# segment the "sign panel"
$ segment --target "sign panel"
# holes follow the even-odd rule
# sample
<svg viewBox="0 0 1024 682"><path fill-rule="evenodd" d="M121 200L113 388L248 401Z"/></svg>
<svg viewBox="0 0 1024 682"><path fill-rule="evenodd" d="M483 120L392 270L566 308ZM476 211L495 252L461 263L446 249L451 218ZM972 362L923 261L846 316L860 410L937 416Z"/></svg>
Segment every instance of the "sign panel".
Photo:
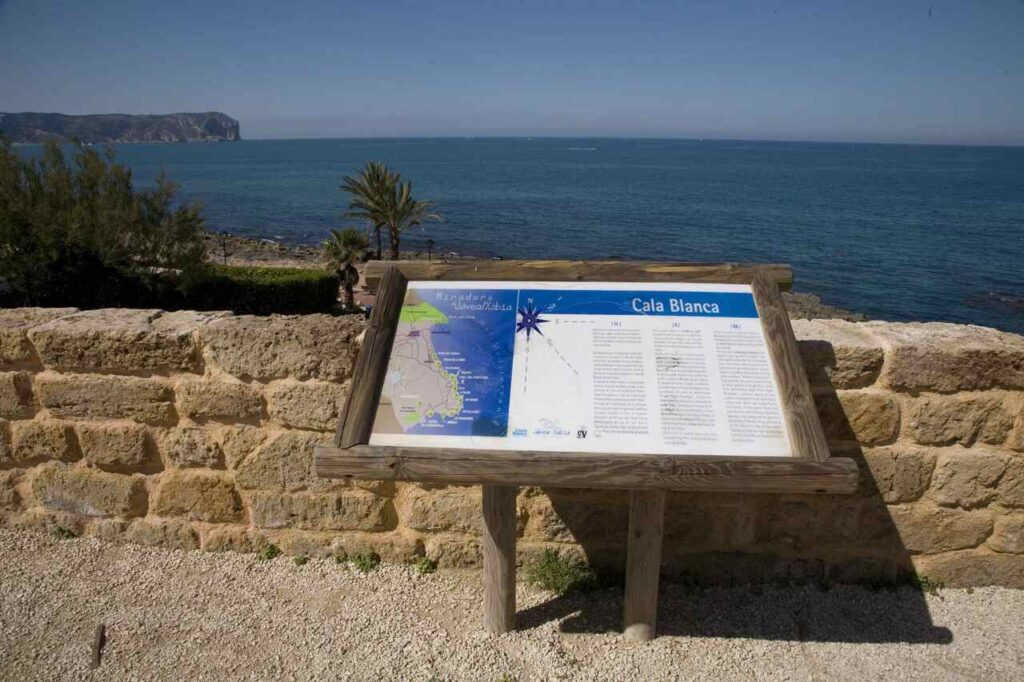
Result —
<svg viewBox="0 0 1024 682"><path fill-rule="evenodd" d="M741 456L791 456L778 389L749 284L412 281L407 286L369 445L576 452Z"/></svg>

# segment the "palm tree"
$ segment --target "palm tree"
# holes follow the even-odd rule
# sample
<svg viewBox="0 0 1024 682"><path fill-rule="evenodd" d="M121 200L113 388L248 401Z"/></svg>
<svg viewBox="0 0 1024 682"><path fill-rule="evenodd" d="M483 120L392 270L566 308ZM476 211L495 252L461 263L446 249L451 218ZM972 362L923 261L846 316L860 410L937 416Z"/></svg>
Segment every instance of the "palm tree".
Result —
<svg viewBox="0 0 1024 682"><path fill-rule="evenodd" d="M355 308L354 293L354 286L359 282L359 273L355 266L355 262L362 262L366 259L368 246L368 237L358 230L351 228L343 230L332 229L330 238L324 242L323 247L324 254L328 262L328 266L336 272L343 287L345 297L344 306L349 309Z"/></svg>
<svg viewBox="0 0 1024 682"><path fill-rule="evenodd" d="M396 184L392 198L388 203L388 211L385 215L386 219L385 224L389 234L391 258L395 260L399 259L399 242L401 233L428 220L444 220L440 214L429 212L433 202L416 200L411 197L412 187L411 182L402 183L396 173Z"/></svg>
<svg viewBox="0 0 1024 682"><path fill-rule="evenodd" d="M353 195L348 210L342 217L360 219L370 223L376 237L376 257L379 261L382 257L382 240L381 231L384 224L385 203L393 191L392 189L397 179L382 162L366 162L363 170L357 176L344 176L341 189Z"/></svg>
<svg viewBox="0 0 1024 682"><path fill-rule="evenodd" d="M399 174L389 170L385 164L378 162L367 162L362 172L356 176L345 176L341 188L353 196L345 217L364 220L371 225L376 234L377 258L381 259L382 245L381 230L386 228L388 232L391 258L398 260L401 233L428 220L443 221L442 215L430 211L433 202L412 199L412 182L402 182Z"/></svg>

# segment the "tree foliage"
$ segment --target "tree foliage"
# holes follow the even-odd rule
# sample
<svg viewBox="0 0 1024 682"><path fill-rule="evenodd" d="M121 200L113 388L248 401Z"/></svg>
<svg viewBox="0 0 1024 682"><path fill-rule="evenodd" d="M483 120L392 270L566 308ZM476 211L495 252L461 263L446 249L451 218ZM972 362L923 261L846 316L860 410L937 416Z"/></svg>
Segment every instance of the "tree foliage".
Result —
<svg viewBox="0 0 1024 682"><path fill-rule="evenodd" d="M350 228L343 230L332 229L330 238L324 242L323 248L328 267L335 271L343 286L345 294L345 306L350 309L355 308L354 293L354 286L358 283L359 273L355 266L356 263L365 261L369 245L367 236L355 229Z"/></svg>
<svg viewBox="0 0 1024 682"><path fill-rule="evenodd" d="M433 202L413 199L411 182L403 182L399 173L389 170L385 164L378 162L367 162L362 171L356 176L343 177L342 189L353 196L345 217L363 220L371 225L376 234L377 258L382 256L381 231L387 229L391 258L398 260L402 233L429 220L443 221L443 216L432 211Z"/></svg>
<svg viewBox="0 0 1024 682"><path fill-rule="evenodd" d="M366 162L363 170L356 176L344 176L341 189L351 195L350 207L343 217L359 219L369 223L375 235L376 247L376 259L382 259L382 229L385 225L386 201L394 182L393 175L383 162Z"/></svg>
<svg viewBox="0 0 1024 682"><path fill-rule="evenodd" d="M177 186L161 173L153 189L134 191L130 169L115 163L112 148L101 152L78 144L69 160L57 143L47 143L40 158L25 159L14 153L8 140L0 143L0 276L7 290L6 297L16 304L96 306L109 305L132 305L152 298L152 288L181 288L204 269L203 219L198 204L174 206Z"/></svg>

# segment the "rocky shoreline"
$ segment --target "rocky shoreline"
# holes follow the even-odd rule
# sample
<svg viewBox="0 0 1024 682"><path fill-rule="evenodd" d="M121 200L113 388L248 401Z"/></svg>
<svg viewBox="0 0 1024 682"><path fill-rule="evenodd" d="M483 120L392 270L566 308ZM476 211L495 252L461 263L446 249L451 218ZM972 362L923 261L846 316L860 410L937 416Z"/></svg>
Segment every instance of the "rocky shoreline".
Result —
<svg viewBox="0 0 1024 682"><path fill-rule="evenodd" d="M207 233L206 238L208 261L235 266L288 267L301 268L324 268L326 263L319 247L304 245L290 245L267 239L258 239L223 233ZM809 293L785 292L783 298L792 319L841 319L851 321L863 321L869 319L865 315L849 311L823 303L817 295ZM436 260L476 260L472 256L450 252L433 255ZM412 253L404 257L408 259L426 259L426 253ZM367 297L360 295L360 303L367 303Z"/></svg>

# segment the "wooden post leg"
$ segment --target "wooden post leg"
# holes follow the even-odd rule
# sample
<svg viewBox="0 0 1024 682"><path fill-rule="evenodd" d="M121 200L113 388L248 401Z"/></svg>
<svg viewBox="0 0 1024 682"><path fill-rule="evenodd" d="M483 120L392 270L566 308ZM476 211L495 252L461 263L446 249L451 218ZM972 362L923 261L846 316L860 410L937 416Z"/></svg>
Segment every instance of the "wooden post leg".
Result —
<svg viewBox="0 0 1024 682"><path fill-rule="evenodd" d="M498 634L512 631L515 627L515 548L517 487L513 486L483 485L483 513L484 527L482 548L483 558L484 622L487 631Z"/></svg>
<svg viewBox="0 0 1024 682"><path fill-rule="evenodd" d="M624 634L628 641L647 641L655 637L658 591L664 518L665 490L633 490L631 494L624 605Z"/></svg>

